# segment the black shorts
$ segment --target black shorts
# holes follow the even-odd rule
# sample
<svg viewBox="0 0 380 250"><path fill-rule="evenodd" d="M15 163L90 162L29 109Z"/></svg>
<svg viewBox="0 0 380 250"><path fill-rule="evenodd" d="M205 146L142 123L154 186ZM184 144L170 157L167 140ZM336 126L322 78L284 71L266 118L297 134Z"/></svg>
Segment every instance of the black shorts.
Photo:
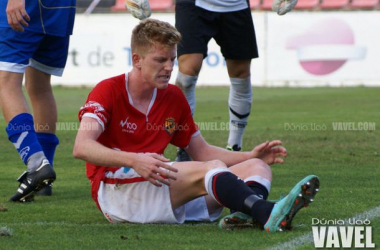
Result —
<svg viewBox="0 0 380 250"><path fill-rule="evenodd" d="M207 54L207 45L211 38L214 38L216 42L221 48L221 52L225 59L229 59L242 60L256 58L258 57L258 51L254 27L250 8L238 11L221 13L209 11L198 7L192 2L180 2L176 4L175 17L175 26L182 35L182 39L178 46L177 53L178 57L184 54L197 53L202 53L206 58Z"/></svg>

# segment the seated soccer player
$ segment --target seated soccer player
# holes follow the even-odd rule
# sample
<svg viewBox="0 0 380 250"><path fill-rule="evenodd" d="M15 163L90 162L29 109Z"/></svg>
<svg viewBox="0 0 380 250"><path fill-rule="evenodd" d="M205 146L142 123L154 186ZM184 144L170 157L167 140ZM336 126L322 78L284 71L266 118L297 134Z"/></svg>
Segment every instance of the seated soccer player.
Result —
<svg viewBox="0 0 380 250"><path fill-rule="evenodd" d="M74 157L85 160L93 198L104 216L111 222L158 223L182 223L186 220L211 221L219 217L225 206L258 222L268 231L279 231L289 229L293 218L300 209L311 202L318 189L319 181L316 176L310 175L295 185L291 192L277 204L266 201L271 186L272 176L269 164L282 163L287 151L278 140L262 143L249 152L236 152L210 145L205 141L193 120L189 106L181 90L169 82L176 57L176 45L180 42L181 36L173 26L165 22L152 19L143 20L133 29L131 42L133 69L128 73L113 77L100 82L90 93L86 102L79 112L80 126L76 139L73 152ZM181 148L185 148L194 161L188 162L171 162L162 155L169 143Z"/></svg>

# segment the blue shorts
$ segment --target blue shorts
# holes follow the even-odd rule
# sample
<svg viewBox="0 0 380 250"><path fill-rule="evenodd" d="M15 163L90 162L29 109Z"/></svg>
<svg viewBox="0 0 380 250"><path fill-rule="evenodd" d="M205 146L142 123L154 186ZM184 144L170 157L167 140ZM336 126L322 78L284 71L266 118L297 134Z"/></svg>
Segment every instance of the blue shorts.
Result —
<svg viewBox="0 0 380 250"><path fill-rule="evenodd" d="M26 31L22 32L16 32L9 28L0 28L0 54L0 70L5 71L19 73L24 73L26 67L30 66L50 75L62 76L64 68L65 67L68 54L69 42L69 36L63 37L54 36L43 34Z"/></svg>

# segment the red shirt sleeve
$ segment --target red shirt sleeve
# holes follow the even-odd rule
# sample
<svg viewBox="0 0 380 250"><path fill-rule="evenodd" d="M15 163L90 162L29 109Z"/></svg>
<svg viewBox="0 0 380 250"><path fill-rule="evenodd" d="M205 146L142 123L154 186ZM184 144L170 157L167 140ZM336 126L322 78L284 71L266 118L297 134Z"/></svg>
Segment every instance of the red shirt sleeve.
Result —
<svg viewBox="0 0 380 250"><path fill-rule="evenodd" d="M95 119L99 122L102 127L104 131L108 124L111 116L112 105L114 97L113 96L113 85L116 78L111 78L103 81L96 85L93 90L89 94L85 104L80 108L78 116L79 121L81 121L83 117L91 117Z"/></svg>

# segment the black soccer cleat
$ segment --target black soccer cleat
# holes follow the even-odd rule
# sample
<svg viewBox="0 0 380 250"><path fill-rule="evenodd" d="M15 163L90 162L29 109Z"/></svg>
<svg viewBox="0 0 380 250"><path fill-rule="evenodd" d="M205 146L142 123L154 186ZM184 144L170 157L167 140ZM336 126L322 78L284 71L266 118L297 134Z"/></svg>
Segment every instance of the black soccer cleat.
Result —
<svg viewBox="0 0 380 250"><path fill-rule="evenodd" d="M39 196L52 196L53 194L53 184L50 184L44 187L39 191L36 192L36 195Z"/></svg>
<svg viewBox="0 0 380 250"><path fill-rule="evenodd" d="M48 160L44 159L41 164L36 171L32 173L25 172L17 179L20 183L19 187L17 191L10 199L10 201L19 202L23 202L32 201L35 193L43 188L43 187L51 185L56 179L56 174L54 170L50 164Z"/></svg>
<svg viewBox="0 0 380 250"><path fill-rule="evenodd" d="M232 151L240 151L243 149L236 144L232 146L232 147L228 145L226 147L227 150Z"/></svg>
<svg viewBox="0 0 380 250"><path fill-rule="evenodd" d="M44 187L40 190L35 193L35 195L40 196L52 196L52 184L50 184Z"/></svg>
<svg viewBox="0 0 380 250"><path fill-rule="evenodd" d="M177 157L175 158L175 162L181 162L192 161L191 157L188 154L185 150L186 149L180 148L178 148L177 151Z"/></svg>

